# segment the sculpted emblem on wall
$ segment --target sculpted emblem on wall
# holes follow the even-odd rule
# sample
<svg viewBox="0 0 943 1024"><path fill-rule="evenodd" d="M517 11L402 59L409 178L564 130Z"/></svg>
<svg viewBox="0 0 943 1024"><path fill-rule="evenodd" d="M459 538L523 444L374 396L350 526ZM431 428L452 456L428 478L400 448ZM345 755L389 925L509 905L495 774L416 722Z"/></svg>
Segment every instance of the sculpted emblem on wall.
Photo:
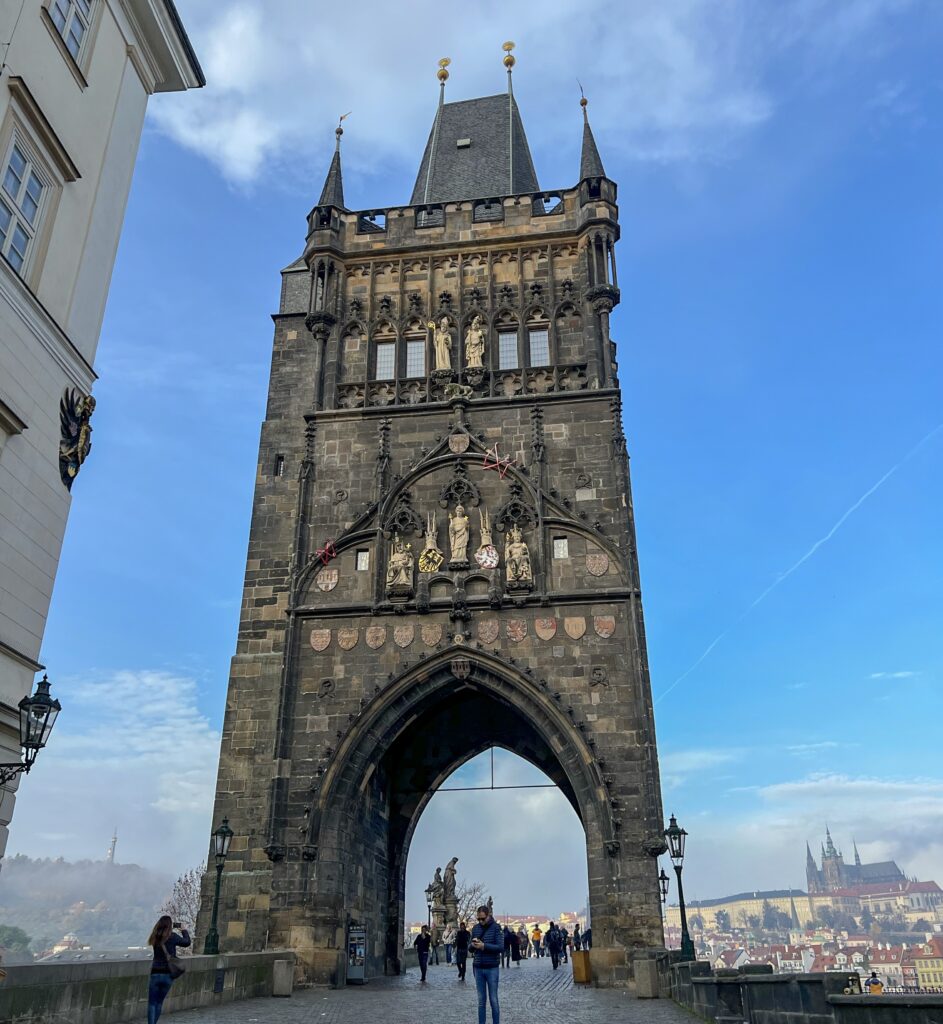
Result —
<svg viewBox="0 0 943 1024"><path fill-rule="evenodd" d="M337 586L339 579L339 569L335 567L321 569L317 576L316 582L319 589L323 592L330 592Z"/></svg>
<svg viewBox="0 0 943 1024"><path fill-rule="evenodd" d="M359 627L351 627L338 629L337 634L337 641L342 650L350 650L358 644L359 636Z"/></svg>
<svg viewBox="0 0 943 1024"><path fill-rule="evenodd" d="M614 615L606 616L595 616L593 620L594 628L598 636L605 639L610 637L614 634L616 624Z"/></svg>
<svg viewBox="0 0 943 1024"><path fill-rule="evenodd" d="M397 645L403 648L408 647L413 641L415 634L415 629L413 624L405 624L394 627L393 634L394 640Z"/></svg>
<svg viewBox="0 0 943 1024"><path fill-rule="evenodd" d="M519 643L525 638L527 631L527 622L523 619L508 619L506 629L508 639L515 643Z"/></svg>
<svg viewBox="0 0 943 1024"><path fill-rule="evenodd" d="M547 641L551 640L555 636L557 629L557 620L553 617L537 617L535 620L535 631L540 639Z"/></svg>
<svg viewBox="0 0 943 1024"><path fill-rule="evenodd" d="M564 620L564 627L565 631L570 638L574 640L578 640L582 638L586 630L586 621L584 617L566 617Z"/></svg>
<svg viewBox="0 0 943 1024"><path fill-rule="evenodd" d="M372 649L378 649L386 642L387 634L387 628L384 626L369 626L366 631L365 637L367 645Z"/></svg>
<svg viewBox="0 0 943 1024"><path fill-rule="evenodd" d="M310 644L315 651L320 652L324 651L329 645L331 641L331 629L313 629L310 635Z"/></svg>
<svg viewBox="0 0 943 1024"><path fill-rule="evenodd" d="M441 641L443 633L443 628L441 624L423 624L421 627L421 636L424 643L428 646L433 647Z"/></svg>
<svg viewBox="0 0 943 1024"><path fill-rule="evenodd" d="M499 633L499 623L497 619L489 619L478 622L478 637L481 642L487 644L493 644L497 638Z"/></svg>
<svg viewBox="0 0 943 1024"><path fill-rule="evenodd" d="M605 575L607 573L609 565L609 558L607 553L591 553L586 555L586 567L588 572L592 575L598 577Z"/></svg>

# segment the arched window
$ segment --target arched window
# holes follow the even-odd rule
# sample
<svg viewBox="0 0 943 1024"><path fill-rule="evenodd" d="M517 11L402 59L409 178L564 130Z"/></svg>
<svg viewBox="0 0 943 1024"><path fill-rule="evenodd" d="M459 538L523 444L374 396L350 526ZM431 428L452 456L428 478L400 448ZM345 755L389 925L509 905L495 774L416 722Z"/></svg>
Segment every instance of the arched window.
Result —
<svg viewBox="0 0 943 1024"><path fill-rule="evenodd" d="M382 322L374 333L373 346L373 379L379 381L395 380L396 375L396 334L392 325L388 322Z"/></svg>
<svg viewBox="0 0 943 1024"><path fill-rule="evenodd" d="M550 325L548 320L541 310L535 310L528 319L527 324L528 365L532 367L546 367L552 364L550 345Z"/></svg>
<svg viewBox="0 0 943 1024"><path fill-rule="evenodd" d="M426 328L419 319L410 322L406 330L405 341L405 378L422 378L426 377L427 349L427 342L428 334Z"/></svg>
<svg viewBox="0 0 943 1024"><path fill-rule="evenodd" d="M496 324L497 340L497 370L508 370L520 368L521 364L519 349L519 325L517 320L511 313L504 313L499 316Z"/></svg>

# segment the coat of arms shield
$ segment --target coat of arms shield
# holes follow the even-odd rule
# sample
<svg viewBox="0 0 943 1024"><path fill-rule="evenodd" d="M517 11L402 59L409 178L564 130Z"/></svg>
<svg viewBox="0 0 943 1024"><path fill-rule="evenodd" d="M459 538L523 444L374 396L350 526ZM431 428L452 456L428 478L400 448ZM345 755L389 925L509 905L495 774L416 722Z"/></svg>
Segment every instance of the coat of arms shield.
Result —
<svg viewBox="0 0 943 1024"><path fill-rule="evenodd" d="M508 619L506 626L506 631L508 639L515 643L519 643L525 638L527 631L527 622L523 619Z"/></svg>
<svg viewBox="0 0 943 1024"><path fill-rule="evenodd" d="M313 629L310 635L310 642L313 649L318 652L322 652L329 646L331 639L331 629Z"/></svg>
<svg viewBox="0 0 943 1024"><path fill-rule="evenodd" d="M323 568L317 575L316 582L319 589L323 592L330 592L337 586L339 579L339 571L337 567Z"/></svg>
<svg viewBox="0 0 943 1024"><path fill-rule="evenodd" d="M478 623L478 635L481 642L487 644L492 644L497 639L499 632L499 622L495 619L487 619Z"/></svg>
<svg viewBox="0 0 943 1024"><path fill-rule="evenodd" d="M456 454L461 454L468 450L470 440L468 433L456 433L449 436L448 443L450 451Z"/></svg>
<svg viewBox="0 0 943 1024"><path fill-rule="evenodd" d="M433 647L441 641L443 632L443 628L441 624L423 624L421 627L421 634L423 642L428 646Z"/></svg>
<svg viewBox="0 0 943 1024"><path fill-rule="evenodd" d="M385 626L369 626L366 631L365 637L367 645L372 649L378 649L386 642L387 630Z"/></svg>
<svg viewBox="0 0 943 1024"><path fill-rule="evenodd" d="M358 643L359 637L359 627L351 627L349 628L340 628L337 632L337 641L342 650L350 650Z"/></svg>
<svg viewBox="0 0 943 1024"><path fill-rule="evenodd" d="M556 633L557 627L557 620L553 617L537 617L535 620L535 631L539 638L546 641L552 640Z"/></svg>
<svg viewBox="0 0 943 1024"><path fill-rule="evenodd" d="M598 577L605 575L607 573L609 565L609 555L603 552L586 554L586 567L588 572L592 575Z"/></svg>
<svg viewBox="0 0 943 1024"><path fill-rule="evenodd" d="M394 640L397 645L403 648L408 647L413 641L415 633L415 628L413 624L405 624L394 627L393 634Z"/></svg>
<svg viewBox="0 0 943 1024"><path fill-rule="evenodd" d="M611 615L605 616L594 616L593 623L596 634L600 637L605 639L610 637L614 634L616 624L615 617Z"/></svg>
<svg viewBox="0 0 943 1024"><path fill-rule="evenodd" d="M564 628L567 635L574 640L578 640L582 638L585 633L586 627L586 621L584 617L568 617L564 619Z"/></svg>

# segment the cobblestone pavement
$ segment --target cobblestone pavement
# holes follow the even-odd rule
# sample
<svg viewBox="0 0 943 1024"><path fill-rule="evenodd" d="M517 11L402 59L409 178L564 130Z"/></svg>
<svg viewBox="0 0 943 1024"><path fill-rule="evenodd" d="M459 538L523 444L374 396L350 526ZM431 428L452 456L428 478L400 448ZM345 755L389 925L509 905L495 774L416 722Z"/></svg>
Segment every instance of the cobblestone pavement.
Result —
<svg viewBox="0 0 943 1024"><path fill-rule="evenodd" d="M420 985L418 970L409 970L404 977L371 980L368 984L339 990L309 989L297 992L289 999L253 999L215 1007L180 1012L161 1018L169 1024L477 1024L477 999L470 965L466 983L457 982L454 968L443 965L429 967L427 985ZM631 993L620 989L599 989L573 985L571 965L562 965L554 972L548 959L532 960L502 971L499 986L502 1024L637 1024L688 1024L693 1018L675 1004L665 1000L637 1000Z"/></svg>

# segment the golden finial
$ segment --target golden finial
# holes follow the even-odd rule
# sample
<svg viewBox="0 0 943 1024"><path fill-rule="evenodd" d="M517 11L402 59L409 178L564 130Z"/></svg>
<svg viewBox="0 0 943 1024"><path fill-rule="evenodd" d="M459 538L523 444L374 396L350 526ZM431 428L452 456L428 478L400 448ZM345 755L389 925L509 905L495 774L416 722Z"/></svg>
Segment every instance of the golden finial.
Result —
<svg viewBox="0 0 943 1024"><path fill-rule="evenodd" d="M451 58L445 57L438 61L439 69L437 73L437 77L440 82L444 84L449 77L449 73L447 69L451 62Z"/></svg>
<svg viewBox="0 0 943 1024"><path fill-rule="evenodd" d="M506 41L502 46L502 48L506 54L503 60L504 66L510 71L517 62L511 52L515 47L515 43L512 41Z"/></svg>
<svg viewBox="0 0 943 1024"><path fill-rule="evenodd" d="M581 82L577 79L581 94L580 104L585 120L588 116L587 113L587 109L588 101L585 96L585 94Z"/></svg>
<svg viewBox="0 0 943 1024"><path fill-rule="evenodd" d="M353 112L348 112L340 116L337 128L336 128L335 132L338 148L339 146L341 137L344 132L342 125L342 122Z"/></svg>

